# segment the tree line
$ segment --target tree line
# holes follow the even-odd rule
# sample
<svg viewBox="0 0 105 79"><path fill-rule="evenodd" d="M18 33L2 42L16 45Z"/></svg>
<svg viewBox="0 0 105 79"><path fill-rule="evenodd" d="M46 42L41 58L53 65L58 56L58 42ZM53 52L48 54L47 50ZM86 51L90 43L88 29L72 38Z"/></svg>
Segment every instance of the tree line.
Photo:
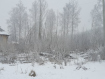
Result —
<svg viewBox="0 0 105 79"><path fill-rule="evenodd" d="M103 35L102 26L103 28L102 20L103 22L102 13L102 4L101 0L98 0L97 4L94 7L90 14L91 14L92 27L91 30L84 31L82 32L78 32L78 26L81 21L80 20L80 12L81 10L79 6L77 1L73 0L66 3L64 7L62 12L56 12L52 9L48 9L48 5L46 1L44 0L35 0L32 4L31 10L30 8L28 13L26 8L21 1L9 12L10 17L7 21L10 34L9 40L11 44L12 43L18 44L17 45L16 49L21 52L28 52L32 51L34 52L36 51L40 53L41 52L47 52L51 53L55 52L66 53L70 53L70 51L86 51L90 49L94 49L94 50L102 46L103 46ZM89 26L84 26L84 28L87 27Z"/></svg>

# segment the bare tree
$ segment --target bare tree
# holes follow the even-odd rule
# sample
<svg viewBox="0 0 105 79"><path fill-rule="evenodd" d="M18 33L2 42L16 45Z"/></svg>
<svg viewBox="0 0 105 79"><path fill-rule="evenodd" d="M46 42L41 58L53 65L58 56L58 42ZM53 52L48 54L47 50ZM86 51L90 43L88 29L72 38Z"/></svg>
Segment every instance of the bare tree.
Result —
<svg viewBox="0 0 105 79"><path fill-rule="evenodd" d="M78 6L77 2L73 1L74 2L71 2L72 9L71 14L71 30L72 28L71 35L71 46L72 44L71 48L72 46L71 50L75 50L73 48L73 39L74 41L73 37L74 31L76 27L78 27L79 22L80 24L79 16L80 12L80 8L78 8Z"/></svg>
<svg viewBox="0 0 105 79"><path fill-rule="evenodd" d="M39 40L41 40L42 36L42 29L43 23L46 13L47 4L45 0L38 0L39 4L39 9L40 7L39 12Z"/></svg>
<svg viewBox="0 0 105 79"><path fill-rule="evenodd" d="M15 6L17 7L14 7L10 13L10 19L8 21L9 29L10 27L11 37L14 39L11 41L19 42L21 38L24 38L24 34L26 37L27 32L26 34L27 30L26 30L28 27L28 15L26 11L26 9L23 5L22 2L20 2Z"/></svg>
<svg viewBox="0 0 105 79"><path fill-rule="evenodd" d="M30 40L32 45L35 50L36 47L37 51L39 51L43 48L42 43L43 45L42 40L42 38L44 34L43 35L44 31L44 25L46 14L47 8L47 4L45 0L35 0L33 4L32 3L32 8L30 10L32 22L32 27L30 28L30 32L29 36L31 39Z"/></svg>
<svg viewBox="0 0 105 79"><path fill-rule="evenodd" d="M102 0L98 0L97 4L95 4L93 10L91 12L92 23L92 27L98 28L96 27L102 27L103 26L102 22L103 24L103 20L102 13L103 15L102 11L103 13L102 9L103 11L102 6Z"/></svg>
<svg viewBox="0 0 105 79"><path fill-rule="evenodd" d="M94 32L90 35L92 35L91 38L92 36L91 40L92 38L91 42L92 40L92 48L97 48L101 46L102 46L99 42L100 38L101 40L104 38L100 37L102 38L99 37L102 36L98 34L100 34L100 28L104 27L103 26L103 16L101 15L103 15L102 11L103 13L102 4L102 0L98 0L97 3L96 5L95 3L93 10L91 12L92 25L92 29L90 29ZM102 30L102 32L103 32L103 31ZM103 34L102 33L102 35L103 35Z"/></svg>
<svg viewBox="0 0 105 79"><path fill-rule="evenodd" d="M67 36L71 34L71 42L68 44L71 46L71 50L75 50L73 48L73 36L75 28L79 26L78 25L80 22L79 16L80 12L80 8L78 6L76 1L72 1L68 3L67 3L65 7L63 9L63 13L61 15L61 19L62 17L61 21L62 27L64 37L65 38L69 37ZM70 29L71 29L71 30L70 31ZM64 39L64 40L65 40L66 39Z"/></svg>
<svg viewBox="0 0 105 79"><path fill-rule="evenodd" d="M46 19L46 29L47 35L47 39L49 39L49 47L48 47L51 53L51 47L53 40L53 36L55 28L55 24L56 20L55 12L51 9L50 11L49 9Z"/></svg>

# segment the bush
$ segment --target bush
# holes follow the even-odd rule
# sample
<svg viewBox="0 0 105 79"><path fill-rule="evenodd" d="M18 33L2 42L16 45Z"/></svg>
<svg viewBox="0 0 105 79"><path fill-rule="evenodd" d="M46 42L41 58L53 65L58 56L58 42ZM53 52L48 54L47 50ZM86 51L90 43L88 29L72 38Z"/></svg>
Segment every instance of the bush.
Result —
<svg viewBox="0 0 105 79"><path fill-rule="evenodd" d="M5 69L4 68L3 66L1 69L0 67L0 71Z"/></svg>
<svg viewBox="0 0 105 79"><path fill-rule="evenodd" d="M98 61L98 54L96 53L90 53L90 57L91 59L89 60L94 61Z"/></svg>
<svg viewBox="0 0 105 79"><path fill-rule="evenodd" d="M96 50L95 53L92 52L89 54L91 58L91 61L96 61L105 60L105 54L104 47L100 47L102 48L99 48L99 50Z"/></svg>
<svg viewBox="0 0 105 79"><path fill-rule="evenodd" d="M29 73L29 76L34 77L36 76L36 74L34 70L30 70L32 71Z"/></svg>
<svg viewBox="0 0 105 79"><path fill-rule="evenodd" d="M103 48L99 53L100 54L100 58L103 60L105 60L105 53Z"/></svg>

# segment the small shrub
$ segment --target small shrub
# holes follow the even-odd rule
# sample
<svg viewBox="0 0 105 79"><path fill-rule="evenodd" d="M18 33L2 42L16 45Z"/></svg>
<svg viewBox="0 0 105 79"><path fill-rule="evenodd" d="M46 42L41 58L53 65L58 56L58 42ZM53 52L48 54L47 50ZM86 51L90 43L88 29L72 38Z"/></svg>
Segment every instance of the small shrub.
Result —
<svg viewBox="0 0 105 79"><path fill-rule="evenodd" d="M80 65L77 65L79 66L75 68L78 70L82 68L82 66Z"/></svg>
<svg viewBox="0 0 105 79"><path fill-rule="evenodd" d="M90 55L91 59L89 60L94 61L98 61L98 54L96 53L90 53Z"/></svg>
<svg viewBox="0 0 105 79"><path fill-rule="evenodd" d="M44 65L44 62L40 62L39 65Z"/></svg>
<svg viewBox="0 0 105 79"><path fill-rule="evenodd" d="M49 58L50 63L51 62L55 62L55 59L53 58Z"/></svg>
<svg viewBox="0 0 105 79"><path fill-rule="evenodd" d="M56 69L56 65L52 66Z"/></svg>
<svg viewBox="0 0 105 79"><path fill-rule="evenodd" d="M0 67L0 71L5 69L4 68L3 66L1 69Z"/></svg>
<svg viewBox="0 0 105 79"><path fill-rule="evenodd" d="M64 69L63 66L60 66L60 69Z"/></svg>
<svg viewBox="0 0 105 79"><path fill-rule="evenodd" d="M105 60L105 53L103 48L99 53L100 54L100 58L103 60Z"/></svg>
<svg viewBox="0 0 105 79"><path fill-rule="evenodd" d="M75 69L77 70L84 69L82 70L87 70L89 69L81 65L77 65L79 66Z"/></svg>
<svg viewBox="0 0 105 79"><path fill-rule="evenodd" d="M84 70L88 70L88 68L84 67L81 68Z"/></svg>
<svg viewBox="0 0 105 79"><path fill-rule="evenodd" d="M29 76L34 77L36 76L36 74L34 70L30 70L32 71L29 73Z"/></svg>

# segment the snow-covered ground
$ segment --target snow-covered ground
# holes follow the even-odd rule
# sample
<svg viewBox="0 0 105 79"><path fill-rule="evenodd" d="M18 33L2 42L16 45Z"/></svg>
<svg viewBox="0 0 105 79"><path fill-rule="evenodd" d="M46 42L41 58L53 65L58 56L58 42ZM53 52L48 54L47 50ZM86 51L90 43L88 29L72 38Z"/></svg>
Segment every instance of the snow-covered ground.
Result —
<svg viewBox="0 0 105 79"><path fill-rule="evenodd" d="M0 79L105 79L105 61L101 61L103 62L90 62L84 65L83 66L87 68L87 70L83 70L82 68L78 70L76 69L77 67L77 65L69 64L67 66L63 66L64 69L60 69L60 66L58 65L56 65L56 69L54 68L54 64L48 63L44 64L46 65L41 65L35 64L33 68L32 64L18 64L14 66L12 66L8 64L0 64L0 68L4 68L4 70L1 70L0 73ZM31 70L35 70L37 76L35 77L31 77L30 78L29 73Z"/></svg>

